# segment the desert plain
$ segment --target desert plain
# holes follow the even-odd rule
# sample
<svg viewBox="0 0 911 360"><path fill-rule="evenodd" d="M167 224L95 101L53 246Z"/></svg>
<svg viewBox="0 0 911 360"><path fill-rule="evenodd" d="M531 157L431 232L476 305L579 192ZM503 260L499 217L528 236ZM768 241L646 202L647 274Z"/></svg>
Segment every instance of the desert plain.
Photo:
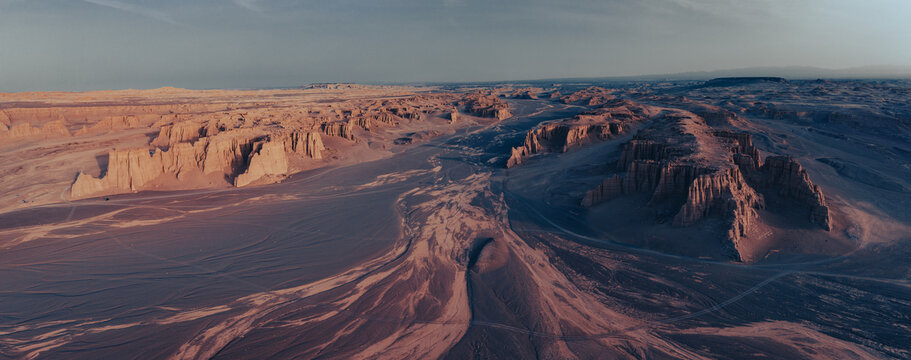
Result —
<svg viewBox="0 0 911 360"><path fill-rule="evenodd" d="M898 80L793 80L750 77L692 81L609 82L587 81L384 86L349 84L316 84L295 88L252 90L136 90L0 94L0 357L33 359L442 358L646 358L650 359L833 358L911 358L911 82Z"/></svg>

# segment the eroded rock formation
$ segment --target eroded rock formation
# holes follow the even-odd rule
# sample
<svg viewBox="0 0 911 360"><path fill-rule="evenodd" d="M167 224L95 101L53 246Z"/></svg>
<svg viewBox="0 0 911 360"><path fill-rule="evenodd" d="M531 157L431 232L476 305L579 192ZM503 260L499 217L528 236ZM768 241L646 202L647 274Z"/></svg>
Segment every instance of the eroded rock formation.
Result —
<svg viewBox="0 0 911 360"><path fill-rule="evenodd" d="M561 97L560 99L563 103L570 104L579 104L591 106L596 106L604 104L616 98L613 94L614 90L600 87L590 87L585 89L574 92L571 94Z"/></svg>
<svg viewBox="0 0 911 360"><path fill-rule="evenodd" d="M192 142L170 142L167 150L152 148L113 150L108 155L107 173L99 179L85 173L80 173L71 188L71 198L76 199L102 195L132 192L164 186L170 188L191 188L212 184L225 183L236 186L244 186L255 182L265 183L278 181L290 172L287 154L295 154L319 160L325 148L318 133L312 132L292 132L269 135L249 129L237 129L199 138ZM173 185L177 180L183 184Z"/></svg>
<svg viewBox="0 0 911 360"><path fill-rule="evenodd" d="M691 226L710 216L720 216L727 224L726 242L733 251L732 256L740 261L742 244L760 218L758 211L766 207L766 198L773 193L788 202L788 206L806 209L808 221L826 230L830 229L829 211L819 187L811 182L805 170L792 158L772 155L764 163L749 134L730 131L711 131L702 119L690 113L666 115L650 127L642 130L624 148L617 165L620 172L607 178L596 188L586 193L582 202L584 206L590 206L632 193L650 193L650 204L675 209L672 225L677 226Z"/></svg>
<svg viewBox="0 0 911 360"><path fill-rule="evenodd" d="M64 120L49 121L40 127L34 127L28 122L17 123L7 128L7 124L0 124L0 136L10 140L31 139L46 139L72 136L65 124Z"/></svg>
<svg viewBox="0 0 911 360"><path fill-rule="evenodd" d="M528 131L523 145L512 149L506 167L513 167L523 163L529 157L535 154L545 152L565 152L570 148L594 141L605 140L625 132L631 125L649 117L649 109L641 105L625 100L612 100L597 109L580 113L569 119L558 120L545 122Z"/></svg>
<svg viewBox="0 0 911 360"><path fill-rule="evenodd" d="M266 182L275 182L288 173L288 160L285 151L285 144L278 142L259 142L254 145L254 150L251 154L248 167L244 173L238 175L234 181L234 186L239 187L246 186L267 177Z"/></svg>
<svg viewBox="0 0 911 360"><path fill-rule="evenodd" d="M465 108L466 112L472 115L483 117L492 117L501 120L508 118L512 116L508 104L493 94L478 91L467 94L460 100L459 104Z"/></svg>

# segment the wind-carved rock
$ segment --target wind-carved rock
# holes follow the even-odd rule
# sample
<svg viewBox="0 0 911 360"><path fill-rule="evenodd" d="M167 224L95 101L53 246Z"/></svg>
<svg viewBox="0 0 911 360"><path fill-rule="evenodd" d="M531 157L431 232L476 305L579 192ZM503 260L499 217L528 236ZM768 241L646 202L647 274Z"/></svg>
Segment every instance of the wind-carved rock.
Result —
<svg viewBox="0 0 911 360"><path fill-rule="evenodd" d="M545 122L528 131L523 145L512 149L507 164L509 168L522 164L532 155L545 152L565 152L571 148L597 141L603 141L624 133L633 124L641 121L649 116L648 111L641 105L625 100L612 100L601 108L580 113L569 119L558 120Z"/></svg>
<svg viewBox="0 0 911 360"><path fill-rule="evenodd" d="M749 240L749 233L760 219L758 210L765 208L768 195L775 194L808 210L808 221L828 231L830 227L829 211L819 187L811 182L805 170L792 158L781 156L771 156L763 164L758 150L753 146L750 134L730 131L708 131L700 121L690 121L681 127L684 118L670 118L669 122L660 123L639 132L636 137L625 145L617 166L621 173L608 177L597 187L587 192L582 201L583 206L592 206L631 193L651 193L649 204L662 204L678 209L673 216L673 226L691 226L710 216L719 216L726 220L727 230L725 241L733 251L731 256L740 261L744 242ZM725 159L713 154L731 154Z"/></svg>

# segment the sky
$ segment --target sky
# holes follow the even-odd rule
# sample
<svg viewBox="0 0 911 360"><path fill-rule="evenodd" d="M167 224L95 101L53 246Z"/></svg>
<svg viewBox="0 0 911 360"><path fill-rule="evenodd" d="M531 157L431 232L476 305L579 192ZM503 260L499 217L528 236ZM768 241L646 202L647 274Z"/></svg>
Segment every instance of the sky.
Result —
<svg viewBox="0 0 911 360"><path fill-rule="evenodd" d="M318 82L349 82L378 83L491 81L570 77L643 75L767 66L806 66L840 68L880 65L911 66L911 0L371 0L0 0L0 91L91 90L171 86L197 89L283 87Z"/></svg>

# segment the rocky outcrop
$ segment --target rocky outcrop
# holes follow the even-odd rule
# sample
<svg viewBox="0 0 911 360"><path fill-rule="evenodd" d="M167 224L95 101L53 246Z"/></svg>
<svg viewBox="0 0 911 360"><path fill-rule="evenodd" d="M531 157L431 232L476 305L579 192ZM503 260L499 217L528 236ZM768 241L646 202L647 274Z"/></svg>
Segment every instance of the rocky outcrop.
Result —
<svg viewBox="0 0 911 360"><path fill-rule="evenodd" d="M233 131L216 136L203 138L194 143L178 143L166 150L142 148L136 149L114 150L108 153L107 173L100 179L81 172L71 187L71 198L76 199L100 195L139 191L145 189L155 181L178 180L186 180L186 176L218 174L231 181L240 173L247 169L249 155L252 151L257 137L255 133L248 131Z"/></svg>
<svg viewBox="0 0 911 360"><path fill-rule="evenodd" d="M174 124L164 125L160 128L158 136L152 141L151 145L161 147L165 147L180 143L196 141L199 138L207 136L206 126L197 122L185 121L187 122L179 122Z"/></svg>
<svg viewBox="0 0 911 360"><path fill-rule="evenodd" d="M104 133L119 130L134 128L140 127L142 125L141 121L138 117L131 115L124 115L122 116L106 116L98 122L87 128L85 127L75 133L76 136L80 136L92 133Z"/></svg>
<svg viewBox="0 0 911 360"><path fill-rule="evenodd" d="M192 142L172 142L166 150L155 148L126 149L111 151L108 156L107 173L100 179L81 172L71 187L71 198L76 199L102 195L141 191L163 183L178 181L185 182L222 179L235 186L244 186L253 183L267 183L279 181L290 172L288 154L293 154L318 160L322 158L322 153L325 149L319 133L313 132L290 132L267 135L248 129L237 129L199 138Z"/></svg>
<svg viewBox="0 0 911 360"><path fill-rule="evenodd" d="M524 163L527 158L535 154L546 152L565 152L571 148L595 141L602 141L621 134L635 123L645 119L648 115L644 108L638 104L624 100L615 100L596 110L582 112L569 119L545 122L528 131L523 145L512 149L506 166L510 168Z"/></svg>
<svg viewBox="0 0 911 360"><path fill-rule="evenodd" d="M249 161L249 165L244 173L238 175L234 182L235 187L242 187L258 181L268 183L275 182L284 177L288 172L288 160L285 151L285 145L279 142L258 142L255 145Z"/></svg>
<svg viewBox="0 0 911 360"><path fill-rule="evenodd" d="M544 91L540 88L536 88L530 87L528 88L522 88L516 89L508 93L508 98L519 99L538 99L538 94Z"/></svg>
<svg viewBox="0 0 911 360"><path fill-rule="evenodd" d="M570 104L579 104L591 106L596 106L604 104L616 98L613 94L614 90L600 87L590 87L585 89L577 91L571 94L561 97L560 99L563 103Z"/></svg>
<svg viewBox="0 0 911 360"><path fill-rule="evenodd" d="M0 136L9 140L30 139L46 139L64 137L68 137L72 135L67 128L63 120L57 120L46 123L40 127L34 127L28 122L19 123L11 126L5 131L0 129ZM5 129L7 125L0 125L0 127Z"/></svg>
<svg viewBox="0 0 911 360"><path fill-rule="evenodd" d="M481 117L490 117L502 120L513 116L510 112L508 104L496 96L489 93L479 92L473 92L463 96L459 103L469 114Z"/></svg>

